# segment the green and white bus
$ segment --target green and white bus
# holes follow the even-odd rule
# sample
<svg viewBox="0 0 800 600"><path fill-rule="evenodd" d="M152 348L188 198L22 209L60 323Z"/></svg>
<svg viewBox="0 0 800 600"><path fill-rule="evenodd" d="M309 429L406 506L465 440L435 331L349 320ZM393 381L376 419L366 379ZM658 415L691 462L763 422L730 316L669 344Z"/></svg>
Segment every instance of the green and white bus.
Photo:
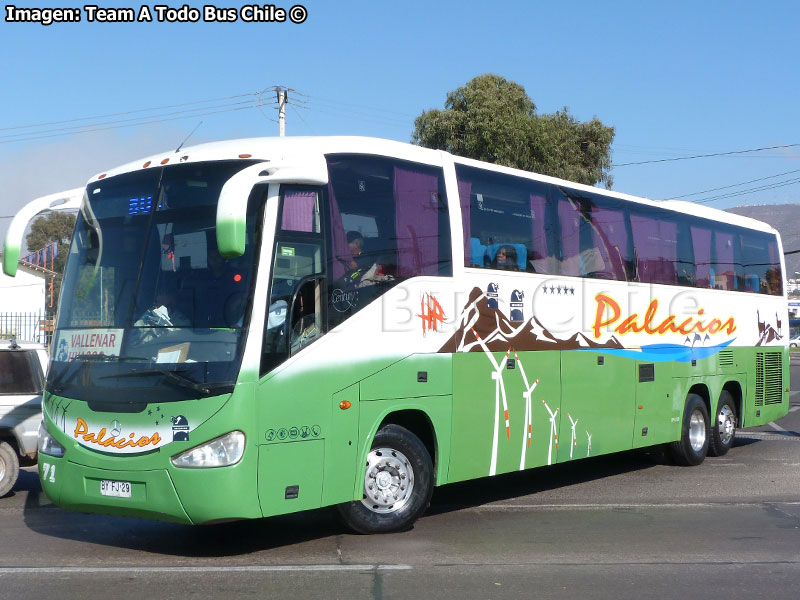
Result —
<svg viewBox="0 0 800 600"><path fill-rule="evenodd" d="M648 446L667 445L676 463L693 466L732 447L735 427L761 425L788 413L788 315L782 246L777 232L763 223L689 203L646 200L396 142L356 137L238 139L161 154L94 176L84 189L35 200L14 219L5 246L4 271L15 273L24 224L41 209L80 208L65 273L43 405L39 466L44 492L65 509L193 523L265 517L331 505L360 533L406 529L427 509L434 486Z"/></svg>

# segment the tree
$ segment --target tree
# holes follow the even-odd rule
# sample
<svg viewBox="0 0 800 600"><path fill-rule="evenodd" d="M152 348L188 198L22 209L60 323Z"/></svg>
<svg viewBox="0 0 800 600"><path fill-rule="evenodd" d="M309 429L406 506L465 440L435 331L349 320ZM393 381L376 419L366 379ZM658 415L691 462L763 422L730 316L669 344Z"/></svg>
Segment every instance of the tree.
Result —
<svg viewBox="0 0 800 600"><path fill-rule="evenodd" d="M54 260L52 266L46 265L58 274L48 285L52 285L52 306L57 308L60 292L61 277L63 273L76 220L76 215L68 213L54 211L40 217L34 221L26 238L26 244L29 251L37 251L53 243L57 243L57 256ZM50 305L48 301L48 309Z"/></svg>
<svg viewBox="0 0 800 600"><path fill-rule="evenodd" d="M76 215L63 212L51 212L34 221L26 238L26 245L30 251L37 251L55 242L58 248L57 257L54 262L53 270L58 273L63 273L70 242L76 221Z"/></svg>
<svg viewBox="0 0 800 600"><path fill-rule="evenodd" d="M565 108L552 114L537 114L535 105L521 85L495 74L485 74L474 78L465 85L447 94L444 110L433 109L424 112L416 118L412 142L425 147L445 150L458 155L562 178L590 185L602 183L609 189L612 185L610 148L615 132L613 127L606 126L596 117L585 123L578 122Z"/></svg>

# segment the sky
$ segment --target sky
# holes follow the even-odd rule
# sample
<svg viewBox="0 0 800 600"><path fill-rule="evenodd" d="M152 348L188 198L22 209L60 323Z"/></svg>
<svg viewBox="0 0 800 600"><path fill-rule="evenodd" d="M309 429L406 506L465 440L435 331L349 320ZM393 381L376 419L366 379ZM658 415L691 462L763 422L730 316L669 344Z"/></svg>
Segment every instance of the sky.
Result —
<svg viewBox="0 0 800 600"><path fill-rule="evenodd" d="M306 10L305 22L162 22L148 3L154 22L90 23L82 9L80 23L41 24L0 21L0 217L7 217L34 197L84 185L91 176L129 161L177 147L195 128L187 144L279 134L274 98L273 86L291 87L286 118L287 135L363 135L410 142L414 118L426 109L443 108L447 93L483 73L497 73L523 86L542 114L566 108L580 121L596 118L616 129L612 160L613 190L656 199L683 197L717 207L800 202L800 85L799 2L624 2L538 2L301 0ZM44 4L14 3L19 8L82 8L83 2L65 0ZM671 159L773 147L783 148L684 160ZM141 9L143 3L102 2L100 7ZM245 2L217 2L215 7L243 9ZM11 219L0 218L0 239ZM274 3L289 12L294 0ZM186 2L202 12L203 3Z"/></svg>

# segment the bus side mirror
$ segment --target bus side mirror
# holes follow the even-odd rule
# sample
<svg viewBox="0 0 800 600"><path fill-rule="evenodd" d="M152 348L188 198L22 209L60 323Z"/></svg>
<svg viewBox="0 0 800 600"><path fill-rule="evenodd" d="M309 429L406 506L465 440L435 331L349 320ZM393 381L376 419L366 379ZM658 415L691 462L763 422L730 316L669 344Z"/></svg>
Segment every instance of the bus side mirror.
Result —
<svg viewBox="0 0 800 600"><path fill-rule="evenodd" d="M12 277L16 275L23 235L30 220L39 213L46 210L75 210L79 209L85 193L85 188L78 188L48 195L33 200L23 207L14 217L8 229L5 239L3 257L3 269L6 274Z"/></svg>
<svg viewBox="0 0 800 600"><path fill-rule="evenodd" d="M217 209L216 230L218 250L223 257L228 259L242 256L245 250L246 235L245 231L247 206L250 193L255 185L265 183L290 183L310 185L326 185L328 181L327 162L322 154L311 154L302 156L286 157L273 161L265 161L246 168L233 175L224 185L221 190Z"/></svg>

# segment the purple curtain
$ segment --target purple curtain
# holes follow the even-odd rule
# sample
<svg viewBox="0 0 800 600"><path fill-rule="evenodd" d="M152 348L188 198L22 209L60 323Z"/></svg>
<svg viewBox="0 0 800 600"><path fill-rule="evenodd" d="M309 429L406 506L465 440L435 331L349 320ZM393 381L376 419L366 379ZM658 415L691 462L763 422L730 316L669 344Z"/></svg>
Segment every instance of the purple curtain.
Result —
<svg viewBox="0 0 800 600"><path fill-rule="evenodd" d="M694 226L691 226L691 233L696 269L696 286L702 288L710 288L714 286L710 276L711 270L711 230Z"/></svg>
<svg viewBox="0 0 800 600"><path fill-rule="evenodd" d="M637 257L639 281L649 283L677 284L677 272L675 266L677 258L677 224L652 218L632 214L630 218L633 232L633 239Z"/></svg>
<svg viewBox="0 0 800 600"><path fill-rule="evenodd" d="M470 212L471 208L470 202L471 188L471 182L467 181L458 181L458 189L460 201L462 220L464 248L464 262L465 266L471 266L471 216Z"/></svg>
<svg viewBox="0 0 800 600"><path fill-rule="evenodd" d="M309 191L290 192L285 195L283 203L283 212L281 228L286 231L309 232L313 232L315 228L315 210L316 193Z"/></svg>
<svg viewBox="0 0 800 600"><path fill-rule="evenodd" d="M624 281L626 277L624 263L624 258L627 252L627 233L625 223L625 214L621 211L596 207L592 211L591 216L596 247L599 249L606 264L610 265L610 269L616 279Z"/></svg>
<svg viewBox="0 0 800 600"><path fill-rule="evenodd" d="M435 175L394 167L394 189L396 228L398 248L398 276L433 275L438 274L438 180Z"/></svg>
<svg viewBox="0 0 800 600"><path fill-rule="evenodd" d="M579 213L570 201L562 198L558 203L558 213L561 235L562 255L561 260L562 274L569 276L581 276L580 260L579 256L580 252L580 237L579 233L580 223L580 217Z"/></svg>
<svg viewBox="0 0 800 600"><path fill-rule="evenodd" d="M333 254L332 267L332 275L334 280L338 280L349 270L349 266L353 259L347 239L341 216L332 185L332 183L328 183L328 196L331 225L331 242ZM329 162L329 169L331 165Z"/></svg>
<svg viewBox="0 0 800 600"><path fill-rule="evenodd" d="M546 203L546 198L540 195L530 194L530 210L533 217L532 223L531 242L531 248L534 260L544 259L548 256L546 226L545 228Z"/></svg>

